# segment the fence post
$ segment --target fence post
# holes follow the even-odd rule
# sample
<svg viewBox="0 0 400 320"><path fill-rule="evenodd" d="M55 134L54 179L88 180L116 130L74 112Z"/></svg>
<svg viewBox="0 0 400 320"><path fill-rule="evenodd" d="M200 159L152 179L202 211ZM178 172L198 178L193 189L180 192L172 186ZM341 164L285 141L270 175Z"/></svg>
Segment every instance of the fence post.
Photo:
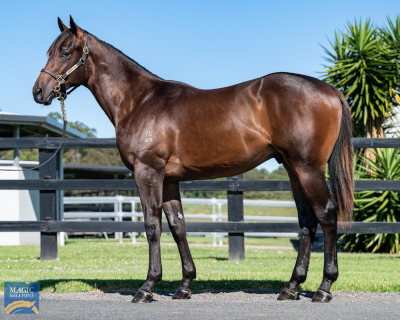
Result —
<svg viewBox="0 0 400 320"><path fill-rule="evenodd" d="M228 191L227 193L228 221L243 222L244 218L243 196L243 192L237 191ZM244 233L228 233L229 249L229 260L245 260ZM243 175L237 175L226 179L230 180L243 180Z"/></svg>
<svg viewBox="0 0 400 320"><path fill-rule="evenodd" d="M42 221L57 220L57 211L56 190L40 190L40 220ZM40 260L53 260L58 258L57 248L57 233L47 233L41 232L41 245ZM55 157L43 166L39 168L39 179L56 179L56 157ZM39 149L39 164L46 162L54 154L55 150Z"/></svg>

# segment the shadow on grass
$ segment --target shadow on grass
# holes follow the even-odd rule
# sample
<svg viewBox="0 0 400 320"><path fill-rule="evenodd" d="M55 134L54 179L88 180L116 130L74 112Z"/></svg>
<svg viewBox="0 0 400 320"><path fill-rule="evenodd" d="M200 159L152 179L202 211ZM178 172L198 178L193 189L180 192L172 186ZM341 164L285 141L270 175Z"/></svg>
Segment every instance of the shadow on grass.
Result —
<svg viewBox="0 0 400 320"><path fill-rule="evenodd" d="M144 279L119 280L111 279L81 279L57 279L39 280L41 291L62 293L67 292L73 292L99 290L105 292L133 293L137 291L144 282ZM278 280L205 280L194 280L191 286L192 291L208 292L219 291L217 292L234 291L246 291L250 290L275 291L280 291L286 284L286 282ZM179 286L181 281L162 281L152 290L155 292L174 292Z"/></svg>

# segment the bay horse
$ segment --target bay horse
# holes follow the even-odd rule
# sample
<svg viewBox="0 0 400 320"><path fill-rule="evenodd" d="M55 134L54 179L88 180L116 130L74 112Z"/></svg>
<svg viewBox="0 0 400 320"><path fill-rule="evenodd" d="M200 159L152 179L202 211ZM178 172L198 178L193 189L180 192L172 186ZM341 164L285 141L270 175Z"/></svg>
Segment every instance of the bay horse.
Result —
<svg viewBox="0 0 400 320"><path fill-rule="evenodd" d="M190 284L196 276L196 270L186 238L186 228L178 181L201 179L211 179L241 174L272 158L282 163L288 173L298 213L301 232L301 241L295 266L290 280L279 295L278 300L292 300L296 298L296 289L306 278L312 246L318 223L322 227L324 235L324 265L322 282L311 301L326 302L332 300L331 285L338 277L337 245L336 241L338 221L351 221L353 212L352 129L349 106L344 96L335 88L315 78L291 73L276 73L220 89L202 90L180 82L164 80L156 76L112 46L83 30L70 18L70 29L58 18L60 33L48 50L49 60L33 86L33 98L39 104L50 105L53 98L65 95L67 89L83 85L89 89L115 128L117 145L123 162L134 174L144 212L144 221L149 249L149 266L147 278L131 302L149 302L152 298L152 288L163 278L160 251L161 219L163 209L179 250L182 263L182 281L173 298L186 299L191 297ZM331 192L325 179L325 169L329 163Z"/></svg>

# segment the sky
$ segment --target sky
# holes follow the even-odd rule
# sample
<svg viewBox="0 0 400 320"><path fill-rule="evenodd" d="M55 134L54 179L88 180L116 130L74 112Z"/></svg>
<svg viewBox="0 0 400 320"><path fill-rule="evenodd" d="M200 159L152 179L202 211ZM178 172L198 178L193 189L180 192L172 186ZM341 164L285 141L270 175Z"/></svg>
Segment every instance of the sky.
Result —
<svg viewBox="0 0 400 320"><path fill-rule="evenodd" d="M324 62L324 52L321 45L329 48L329 39L333 39L335 30L344 30L348 20L369 18L378 25L385 25L388 14L393 20L400 12L399 1L384 0L320 1L250 1L216 1L134 1L91 1L13 1L0 2L0 36L1 46L0 107L1 111L30 115L46 115L51 112L59 112L59 103L55 100L51 106L43 106L35 103L32 96L32 87L47 60L46 51L59 33L57 16L68 26L70 13L79 26L116 47L162 79L181 81L203 89L223 87L255 78L274 72L284 71L320 77ZM97 137L102 138L115 137L114 127L98 105L89 90L81 86L65 101L69 121L80 121L97 130ZM276 169L278 165L273 159L260 166L270 171Z"/></svg>

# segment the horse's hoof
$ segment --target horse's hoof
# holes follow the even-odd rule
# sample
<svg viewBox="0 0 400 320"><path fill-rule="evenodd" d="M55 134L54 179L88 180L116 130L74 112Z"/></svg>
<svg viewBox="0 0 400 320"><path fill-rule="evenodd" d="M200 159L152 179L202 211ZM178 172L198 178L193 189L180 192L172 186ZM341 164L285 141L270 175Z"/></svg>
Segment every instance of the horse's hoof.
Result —
<svg viewBox="0 0 400 320"><path fill-rule="evenodd" d="M190 289L183 289L179 288L175 293L172 299L190 299L192 295L192 293Z"/></svg>
<svg viewBox="0 0 400 320"><path fill-rule="evenodd" d="M315 293L315 294L312 300L312 302L329 302L333 298L331 294L328 292L324 291L320 289Z"/></svg>
<svg viewBox="0 0 400 320"><path fill-rule="evenodd" d="M132 301L132 303L147 303L151 301L153 297L153 295L152 293L140 290L139 290L135 295Z"/></svg>
<svg viewBox="0 0 400 320"><path fill-rule="evenodd" d="M280 293L277 300L292 300L296 299L297 295L297 293L288 289L284 288Z"/></svg>

